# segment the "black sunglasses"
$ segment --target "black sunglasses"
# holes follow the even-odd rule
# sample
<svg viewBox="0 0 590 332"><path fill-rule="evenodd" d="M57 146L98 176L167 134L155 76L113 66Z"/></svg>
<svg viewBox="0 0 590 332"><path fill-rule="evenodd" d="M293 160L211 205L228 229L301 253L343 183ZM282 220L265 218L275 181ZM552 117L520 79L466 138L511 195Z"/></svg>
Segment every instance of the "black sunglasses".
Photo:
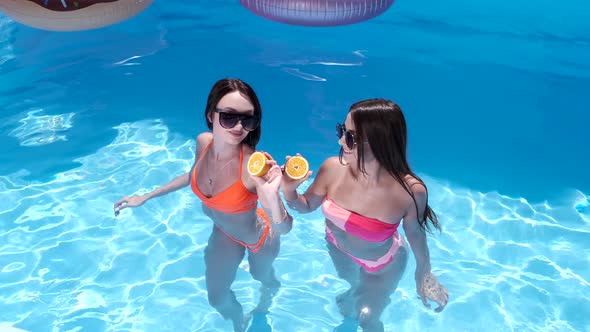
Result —
<svg viewBox="0 0 590 332"><path fill-rule="evenodd" d="M219 109L215 109L215 112L219 114L219 122L222 127L226 129L230 129L236 126L239 121L243 128L247 131L251 131L255 130L258 126L260 121L258 116L252 115L248 115L223 111Z"/></svg>
<svg viewBox="0 0 590 332"><path fill-rule="evenodd" d="M345 139L345 143L349 150L351 150L355 147L357 143L356 141L356 137L354 133L346 129L346 128L344 124L337 123L336 127L336 131L337 137L340 139L343 135Z"/></svg>

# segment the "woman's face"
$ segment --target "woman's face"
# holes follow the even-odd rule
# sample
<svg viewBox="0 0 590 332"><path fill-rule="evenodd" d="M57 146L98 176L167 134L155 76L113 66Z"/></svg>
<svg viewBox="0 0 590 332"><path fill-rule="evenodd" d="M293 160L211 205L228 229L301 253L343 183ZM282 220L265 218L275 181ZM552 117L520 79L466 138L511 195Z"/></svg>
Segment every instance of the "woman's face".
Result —
<svg viewBox="0 0 590 332"><path fill-rule="evenodd" d="M248 129L252 129L252 123L257 120L253 119L254 111L254 107L250 101L239 93L239 91L235 91L225 95L218 103L216 109L210 115L210 120L213 126L213 132L215 139L220 139L231 144L240 144L248 134Z"/></svg>

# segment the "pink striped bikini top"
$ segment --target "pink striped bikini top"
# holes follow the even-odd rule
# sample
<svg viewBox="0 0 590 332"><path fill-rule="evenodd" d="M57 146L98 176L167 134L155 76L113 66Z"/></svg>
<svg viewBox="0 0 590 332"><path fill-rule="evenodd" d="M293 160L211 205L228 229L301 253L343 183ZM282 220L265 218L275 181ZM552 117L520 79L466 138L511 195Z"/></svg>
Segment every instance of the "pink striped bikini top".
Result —
<svg viewBox="0 0 590 332"><path fill-rule="evenodd" d="M327 197L322 204L322 210L326 218L339 228L346 232L364 240L372 242L382 242L392 237L398 229L399 223L393 224L387 223L377 219L369 218L348 210L341 207Z"/></svg>

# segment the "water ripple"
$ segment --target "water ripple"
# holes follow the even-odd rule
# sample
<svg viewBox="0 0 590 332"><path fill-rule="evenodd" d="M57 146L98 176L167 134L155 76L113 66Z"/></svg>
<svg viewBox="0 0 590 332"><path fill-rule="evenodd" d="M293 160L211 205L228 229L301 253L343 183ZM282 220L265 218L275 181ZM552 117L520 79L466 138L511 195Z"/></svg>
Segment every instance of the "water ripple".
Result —
<svg viewBox="0 0 590 332"><path fill-rule="evenodd" d="M171 135L161 120L122 124L116 127L118 134L114 141L93 154L79 158L80 167L58 174L48 182L29 182L22 179L23 173L0 177L0 219L9 221L0 227L0 320L33 331L55 330L132 331L204 331L227 330L230 326L208 305L204 276L203 252L212 225L198 207L200 202L186 189L159 198L137 209L125 209L117 219L112 215L112 203L122 195L147 192L190 168L194 154L194 141ZM461 326L465 331L522 330L536 331L555 330L572 331L584 329L590 316L590 269L587 263L590 252L587 239L590 228L585 210L578 207L588 196L577 191L562 202L533 203L495 193L478 193L422 175L430 190L431 203L443 224L443 233L429 239L433 269L450 291L451 302L439 316L424 308L416 296L412 275L415 264L412 260L383 317L387 330L443 330L449 326ZM325 248L323 217L319 210L306 215L295 215L295 228L283 239L281 252L275 265L283 286L278 293L268 318L274 329L280 331L329 331L342 322L334 298L349 286L338 277ZM248 265L245 260L238 270L234 290L245 311L253 309L260 295L257 282L250 278ZM175 320L169 320L169 312L175 312Z"/></svg>

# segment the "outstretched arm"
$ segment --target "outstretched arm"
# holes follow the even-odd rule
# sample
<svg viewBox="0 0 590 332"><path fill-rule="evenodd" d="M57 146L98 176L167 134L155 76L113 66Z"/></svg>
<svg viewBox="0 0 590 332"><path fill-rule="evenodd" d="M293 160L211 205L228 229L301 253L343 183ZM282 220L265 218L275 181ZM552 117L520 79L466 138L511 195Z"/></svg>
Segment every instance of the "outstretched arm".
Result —
<svg viewBox="0 0 590 332"><path fill-rule="evenodd" d="M176 191L189 185L190 181L189 174L188 172L181 175L172 180L166 184L160 187L149 193L145 194L148 200L157 197L165 195L171 192Z"/></svg>
<svg viewBox="0 0 590 332"><path fill-rule="evenodd" d="M118 216L120 210L130 207L135 207L140 206L150 199L155 197L162 196L188 186L190 182L191 173L197 160L202 147L207 139L207 134L200 134L197 138L197 143L195 157L195 161L190 171L177 177L166 184L158 188L151 192L141 195L125 196L115 203L114 206L115 216Z"/></svg>
<svg viewBox="0 0 590 332"><path fill-rule="evenodd" d="M135 207L143 205L147 201L152 198L164 195L177 190L181 189L189 184L189 173L185 173L177 177L171 181L164 185L151 192L141 195L125 196L114 204L115 217L117 216L121 210L130 207Z"/></svg>
<svg viewBox="0 0 590 332"><path fill-rule="evenodd" d="M304 194L299 194L296 189L305 179L309 178L309 175L300 181L290 181L282 185L283 193L288 206L300 213L308 213L318 208L321 204L327 194L328 183L331 181L330 174L334 174L335 163L339 163L338 158L336 157L332 157L323 162L314 180Z"/></svg>

